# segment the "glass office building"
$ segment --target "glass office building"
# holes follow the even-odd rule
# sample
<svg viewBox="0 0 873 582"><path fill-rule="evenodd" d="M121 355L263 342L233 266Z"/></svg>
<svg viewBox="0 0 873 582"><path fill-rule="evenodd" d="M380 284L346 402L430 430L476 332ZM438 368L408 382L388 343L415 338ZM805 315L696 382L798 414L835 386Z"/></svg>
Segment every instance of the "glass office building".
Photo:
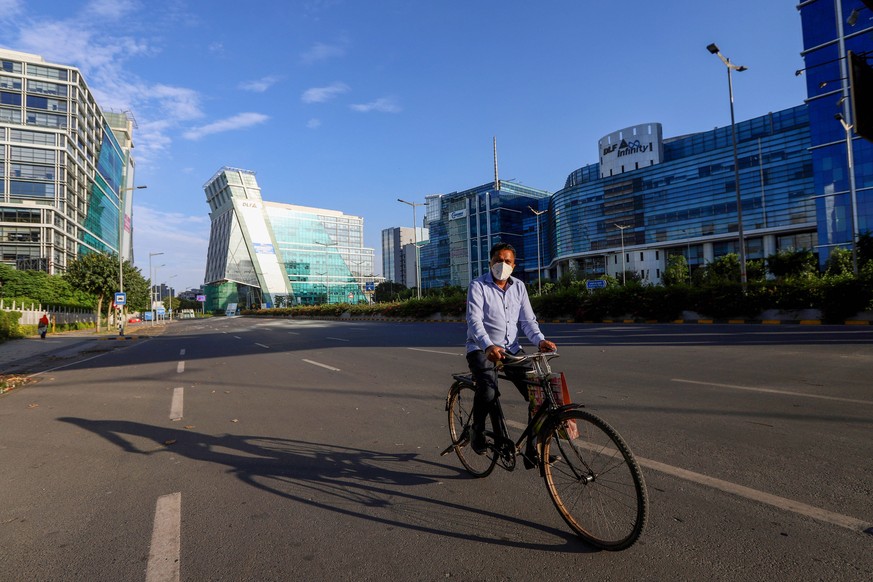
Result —
<svg viewBox="0 0 873 582"><path fill-rule="evenodd" d="M635 271L644 282L658 283L671 254L684 254L693 268L739 249L737 201L731 126L664 140L660 124L648 123L619 130L600 139L598 145L600 161L571 172L563 188L549 200L544 240L548 240L545 260L551 277L559 277L570 271L589 277L605 274L620 277L623 271ZM781 249L815 247L815 208L807 106L803 105L737 123L739 178L747 259L761 259Z"/></svg>
<svg viewBox="0 0 873 582"><path fill-rule="evenodd" d="M858 0L807 0L797 6L802 19L805 68L797 73L806 76L811 139L811 153L815 179L814 191L816 196L818 247L820 262L824 262L833 247L850 248L855 222L859 235L873 230L873 143L846 131L842 123L834 116L839 114L849 125L853 124L847 58L848 51L866 56L867 64L873 62L873 2ZM851 143L854 161L854 173L849 173L847 141ZM854 104L870 109L872 103ZM853 217L853 192L857 215Z"/></svg>
<svg viewBox="0 0 873 582"><path fill-rule="evenodd" d="M0 261L20 269L45 271L52 274L63 273L71 261L80 255L91 252L120 253L132 260L131 227L131 204L135 164L131 157L133 120L127 115L104 113L97 104L80 73L75 67L48 63L40 56L0 49Z"/></svg>
<svg viewBox="0 0 873 582"><path fill-rule="evenodd" d="M526 281L536 270L537 259L535 237L530 235L535 225L535 215L529 207L540 208L549 196L549 192L510 182L491 182L468 190L426 197L426 226L429 230L429 242L420 249L422 289L450 286L468 286L471 281L489 269L489 250L494 243L505 242L510 244L517 250L515 276Z"/></svg>
<svg viewBox="0 0 873 582"><path fill-rule="evenodd" d="M223 167L203 186L210 209L211 227L205 279L206 310L225 311L231 303L242 307L283 306L295 304L348 303L368 301L377 280L374 274L374 249L363 247L363 219L336 211L263 201L254 171Z"/></svg>

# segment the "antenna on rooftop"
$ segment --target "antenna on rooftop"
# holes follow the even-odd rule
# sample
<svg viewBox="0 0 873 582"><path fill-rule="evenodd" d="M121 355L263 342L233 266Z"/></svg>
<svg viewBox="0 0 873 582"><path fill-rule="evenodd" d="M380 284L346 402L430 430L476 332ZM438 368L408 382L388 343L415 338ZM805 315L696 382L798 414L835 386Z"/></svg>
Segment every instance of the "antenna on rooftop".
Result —
<svg viewBox="0 0 873 582"><path fill-rule="evenodd" d="M498 192L500 191L500 183L498 175L498 161L497 154L496 135L493 138L493 147L494 169L494 179L495 187Z"/></svg>

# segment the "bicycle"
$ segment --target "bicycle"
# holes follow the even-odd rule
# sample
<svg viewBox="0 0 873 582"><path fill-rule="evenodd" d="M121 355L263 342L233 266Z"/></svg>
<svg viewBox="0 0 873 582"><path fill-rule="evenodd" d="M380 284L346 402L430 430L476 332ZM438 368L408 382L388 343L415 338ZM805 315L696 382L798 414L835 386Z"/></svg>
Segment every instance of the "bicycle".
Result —
<svg viewBox="0 0 873 582"><path fill-rule="evenodd" d="M499 397L495 401L486 423L487 450L482 456L473 451L471 444L472 411L475 386L470 374L453 374L454 381L445 400L452 444L442 452L442 457L454 450L467 471L477 478L487 477L498 463L508 471L514 470L518 456L538 465L556 509L574 532L589 543L599 548L616 551L628 548L639 539L648 518L648 498L642 472L629 447L613 427L578 404L559 405L552 393L550 360L558 355L556 351L515 357L504 353L503 366L532 366L524 382L542 389L544 400L516 442L510 438ZM522 451L530 438L539 459L528 459ZM499 378L508 379L503 373Z"/></svg>

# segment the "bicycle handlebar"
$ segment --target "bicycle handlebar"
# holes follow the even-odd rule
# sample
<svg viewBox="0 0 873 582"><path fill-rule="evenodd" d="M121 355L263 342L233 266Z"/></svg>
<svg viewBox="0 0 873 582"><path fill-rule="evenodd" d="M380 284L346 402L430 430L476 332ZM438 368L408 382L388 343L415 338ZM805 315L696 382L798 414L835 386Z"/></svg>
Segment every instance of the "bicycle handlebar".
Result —
<svg viewBox="0 0 873 582"><path fill-rule="evenodd" d="M503 359L499 360L506 366L515 366L524 364L535 359L546 358L549 360L556 357L561 357L557 351L553 351L551 352L539 352L529 355L528 354L516 356L510 354L506 352L503 352Z"/></svg>

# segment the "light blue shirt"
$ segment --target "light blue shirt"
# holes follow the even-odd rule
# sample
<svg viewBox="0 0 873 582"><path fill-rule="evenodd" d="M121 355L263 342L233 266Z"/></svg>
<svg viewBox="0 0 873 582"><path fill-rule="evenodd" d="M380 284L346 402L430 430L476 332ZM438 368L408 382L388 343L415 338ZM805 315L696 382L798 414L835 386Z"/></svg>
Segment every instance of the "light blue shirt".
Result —
<svg viewBox="0 0 873 582"><path fill-rule="evenodd" d="M468 351L483 350L494 344L512 353L519 351L518 332L519 327L534 345L545 339L538 326L524 283L514 277L510 277L504 290L498 287L489 271L472 282L468 288L466 317L468 328L466 346Z"/></svg>

